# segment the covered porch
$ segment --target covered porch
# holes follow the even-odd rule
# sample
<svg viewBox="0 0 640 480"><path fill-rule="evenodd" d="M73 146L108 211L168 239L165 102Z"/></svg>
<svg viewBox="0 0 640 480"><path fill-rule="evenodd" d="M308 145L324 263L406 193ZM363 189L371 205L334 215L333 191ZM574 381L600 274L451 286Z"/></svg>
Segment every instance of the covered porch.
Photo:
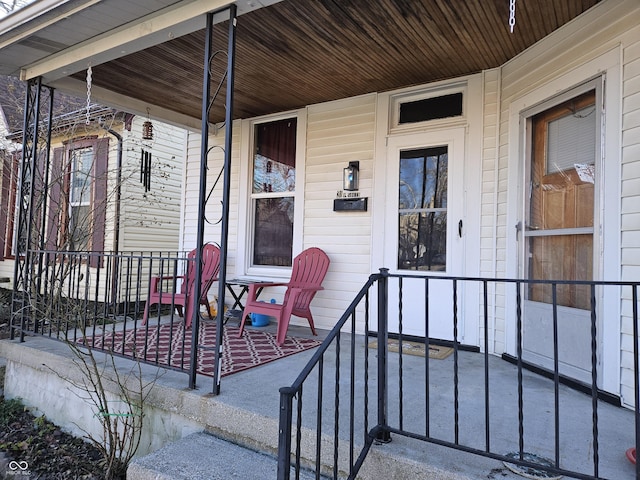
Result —
<svg viewBox="0 0 640 480"><path fill-rule="evenodd" d="M336 350L330 379L319 387L289 389L287 417L272 418L283 406L275 401L275 378L285 387L315 348L226 378L230 398L269 426L264 437L239 441L274 453L275 435L280 434L279 476L286 479L286 461L293 453L293 464L338 476L378 460L371 472L384 468L374 452L398 447L404 462L437 461L442 446L444 469L459 472L462 454L481 453L469 461L469 478L486 466L486 478L505 473L498 461L509 452L532 452L553 460L552 469L584 478L638 478L638 470L624 458L624 451L638 443L637 290L637 119L638 5L631 0L519 2L502 0L465 2L405 1L164 2L132 4L123 0L49 2L36 9L1 23L0 73L19 74L30 86L22 178L30 178L38 164L40 93L62 90L190 129L187 146L180 246L200 252L203 242L219 242L222 251L213 364L220 367L226 284L260 271L287 277L286 261L263 265L255 252L260 201L281 200L257 174L257 126L284 121L296 124L295 189L285 189L279 219L292 231L286 246L293 254L311 245L326 249L333 264L314 307ZM48 262L42 239L30 235L32 224L47 225L30 202L43 185L25 183L21 195L15 274L14 331L29 344L43 340L29 335L65 334L99 326L102 344L116 338L114 330L138 329L152 269L136 258L92 264L88 259L58 263L78 267L55 288L65 290L64 298L83 299L81 315L39 315L51 307L46 298ZM580 252L565 263L586 278L555 278L553 267L566 264L540 248L540 279L529 270L539 227L529 222L529 189L541 186L528 177L532 139L523 129L542 113L584 95L593 100L593 157L578 182L595 186L584 197L586 225L549 227L551 237L581 236ZM354 365L366 359L368 332L410 339L444 340L457 351L452 357L428 362L377 350L378 370L343 367L338 353L349 351ZM400 205L401 161L413 159L404 153L440 158L430 185L449 185L414 208ZM189 391L170 396L175 412L185 398L199 408L214 410L226 401L201 398L208 382L190 361ZM379 267L388 267L398 283L371 309L357 291ZM197 424L234 440L234 423L217 412L197 413ZM341 191L343 168L355 162L360 166L360 191ZM537 320L523 327L521 295L544 305ZM181 325L181 320L160 310L143 328ZM555 295L566 279L575 302L559 303ZM197 347L199 327L208 323L195 310L190 338ZM352 212L330 207L349 198L364 199ZM272 392L263 403L241 379ZM382 406L357 408L368 396L389 399ZM533 356L549 379L522 368ZM443 98L456 100L452 119L446 109L432 108ZM526 284L530 279L552 282L538 295ZM581 334L573 335L573 324L558 321L557 308L575 323ZM159 255L155 265L170 264L181 254ZM211 393L220 394L219 370L214 367ZM402 233L399 216L419 218ZM584 392L567 390L559 377L567 377ZM323 416L322 395L335 403ZM376 445L389 434L395 439L389 446ZM375 454L359 459L361 446ZM414 123L410 105L421 112ZM382 383L376 375L393 371ZM108 251L86 254L108 258ZM572 159L563 168L577 170Z"/></svg>
<svg viewBox="0 0 640 480"><path fill-rule="evenodd" d="M497 287L516 299L516 309L509 314L522 324L522 292L528 288L524 280L428 276L393 276L383 269L366 283L331 331L324 331L314 338L307 326L292 326L277 358L238 366L247 355L253 359L261 355L252 340L235 347L228 337L237 333L237 318L224 323L225 339L219 365L210 353L216 344L215 335L202 333L217 323L202 311L198 329L184 327L184 320L170 311L156 311L144 326L132 310L106 322L89 314L104 308L85 308L79 324L73 325L73 315L64 312L58 319L30 324L30 336L0 343L0 354L9 360L6 391L10 397L19 397L69 429L75 422L87 429L92 416L78 413L89 407L80 397L72 401L62 379L76 375L69 367L69 343L81 348L89 346L100 359L105 351L107 377L112 357L123 371L131 370L132 359L143 363L143 371L155 378L145 411L155 412L144 430L143 453L191 441L182 437L204 431L247 448L270 454L279 478L290 478L285 472L308 471L334 478L377 478L382 467L392 462L394 479L413 475L444 475L436 478L467 479L482 471L500 478L518 478L511 470L549 472L586 480L636 478L637 469L626 456L637 444L640 413L621 405L620 399L599 388L597 330L580 347L591 360L591 383L571 380L560 347L569 340L559 330L558 306L554 304L552 345L553 367L549 370L536 368L525 355L520 335L516 357L489 355L488 308L483 309L484 332L480 347L462 343L458 337L463 319L458 313L457 293L478 286L481 299ZM404 334L403 325L414 303L431 301L450 312L453 341L442 343ZM634 325L638 325L638 283L594 282L577 286L591 290L591 325L598 324L595 290L608 289L632 300ZM404 306L403 296L419 287L426 292L445 282L451 286L451 297L425 297ZM245 339L258 334L276 349L275 326L248 328ZM225 388L221 396L211 397L213 371L223 372ZM131 467L154 470L161 451ZM537 282L532 283L555 294L566 282ZM376 324L377 333L359 334L358 322L364 322L366 331ZM638 354L638 330L633 333L633 352ZM399 333L390 332L387 325L397 322ZM197 379L195 388L184 388L193 376ZM424 317L426 331L430 331L430 316ZM198 350L188 347L194 337ZM190 368L196 351L196 368ZM234 468L248 468L241 461ZM636 399L640 385L634 384Z"/></svg>
<svg viewBox="0 0 640 480"><path fill-rule="evenodd" d="M208 381L194 390L184 388L189 375L170 369L159 377L149 398L149 415L139 457L130 468L128 478L135 480L159 474L178 479L187 478L195 472L205 472L213 478L218 474L239 475L248 479L276 478L280 401L278 388L293 384L302 366L316 351L311 350L225 377L223 395L211 396ZM0 355L8 360L5 394L29 399L28 405L44 413L55 422L71 429L91 416L81 413L86 409L50 369L69 371L70 352L66 345L40 337L28 337L25 343L0 341ZM506 467L502 461L392 433L392 442L373 445L357 478L378 479L382 470L388 479L431 478L467 480L480 478L514 480L523 478ZM484 354L472 351L459 351L458 396L454 388L454 355L430 361L430 403L431 435L452 443L457 435L461 444L482 448L485 413L483 394ZM349 375L344 369L350 355L351 337L342 339L343 372L339 391L329 386L323 393L325 400L321 431L323 456L320 465L322 478L347 478L351 427L344 414L352 403L362 406L363 376L356 378L356 398L350 398ZM518 451L518 367L505 360L490 355L490 386L491 450L500 456ZM592 396L560 385L559 398L561 409L560 432L563 466L587 475L593 471ZM620 480L636 478L635 468L624 454L634 443L634 412L605 402L598 406L599 444L599 478ZM553 422L554 381L524 370L522 383L523 403L524 450L551 461L554 457ZM402 369L407 373L400 397L399 353L390 353L390 368L388 417L391 425L403 425L417 432L424 432L424 383L410 379L424 366L424 356L402 355ZM303 444L301 460L301 478L316 478L315 446ZM305 415L302 428L306 441L315 437L318 426L313 419ZM325 357L325 371L335 375L336 353L334 348ZM356 359L361 362L365 353L365 338L355 336ZM304 391L305 405L317 405L316 389L312 387ZM332 454L337 436L340 470L334 477ZM362 422L356 421L355 448L363 447ZM221 463L232 444L242 447L229 462ZM146 380L157 377L157 368L146 364L143 369ZM377 377L370 376L370 397L375 405ZM338 431L334 431L335 408L339 405L342 414ZM202 440L207 447L215 446L218 453L199 454ZM208 437L201 438L202 431L225 441L221 444L211 444ZM131 368L130 360L117 359L117 366L125 371ZM292 327L294 336L305 336L303 327ZM264 459L267 470L258 469ZM256 450L267 457L254 457ZM371 423L378 412L371 411ZM372 363L375 351L369 348ZM58 408L63 403L71 408Z"/></svg>

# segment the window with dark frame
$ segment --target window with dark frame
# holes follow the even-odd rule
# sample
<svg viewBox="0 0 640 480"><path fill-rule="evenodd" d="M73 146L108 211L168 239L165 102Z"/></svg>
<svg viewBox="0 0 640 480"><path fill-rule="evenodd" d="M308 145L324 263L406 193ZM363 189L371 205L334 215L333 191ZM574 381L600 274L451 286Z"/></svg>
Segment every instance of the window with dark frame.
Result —
<svg viewBox="0 0 640 480"><path fill-rule="evenodd" d="M62 251L103 252L104 246L107 194L107 176L109 139L93 137L70 141L63 147L54 149L49 188L50 201L48 211L46 242L48 250ZM91 266L97 266L99 257L93 255L90 260Z"/></svg>
<svg viewBox="0 0 640 480"><path fill-rule="evenodd" d="M296 170L295 164L296 152L297 118L288 118L280 120L256 124L254 130L254 150L252 170L252 188L251 197L253 213L253 241L252 266L291 266L292 261Z"/></svg>

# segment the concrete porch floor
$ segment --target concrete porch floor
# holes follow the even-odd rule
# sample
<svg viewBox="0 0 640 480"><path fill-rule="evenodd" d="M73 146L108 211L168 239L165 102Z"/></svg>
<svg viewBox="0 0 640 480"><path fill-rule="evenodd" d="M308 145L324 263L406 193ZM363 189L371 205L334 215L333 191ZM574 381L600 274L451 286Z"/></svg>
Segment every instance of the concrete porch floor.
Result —
<svg viewBox="0 0 640 480"><path fill-rule="evenodd" d="M164 440L156 436L148 440L148 447L140 453L145 454L195 432L206 431L228 441L271 456L276 454L280 387L291 385L315 350L313 349L255 368L222 378L220 396L211 396L212 380L199 375L197 390L187 390L187 375L169 370L156 379L156 392L149 399L160 418L166 433ZM524 478L511 472L499 461L399 436L394 434L392 443L374 446L358 478L404 479L408 478L513 480ZM54 418L64 403L52 401L50 396L28 395L27 385L39 380L26 376L22 366L41 371L68 366L68 346L43 338L28 338L25 343L0 341L0 356L8 360L6 396L21 396L25 402L41 410L56 423L64 425L68 420ZM561 466L593 475L593 445L591 439L591 397L561 385L560 392ZM490 355L491 451L505 454L518 449L517 372L516 366ZM635 479L635 467L625 458L625 450L635 444L633 411L600 402L598 406L600 477L614 480ZM484 355L472 352L459 352L459 409L460 443L484 449ZM524 371L524 428L525 450L553 460L553 383L533 373ZM453 442L453 355L443 360L430 360L430 435ZM424 358L403 355L403 424L417 433L425 433L423 372ZM397 375L398 354L391 353L389 369L389 424L398 426L399 401ZM253 456L236 455L235 472L252 471ZM323 433L332 436L333 415L323 415ZM290 326L289 335L310 336L308 327ZM325 401L333 405L331 377L326 382ZM335 357L329 354L325 359L325 372L333 372ZM305 391L305 407L316 404L311 389ZM364 338L358 337L355 350L360 356L364 350ZM314 430L315 419L304 418L303 426ZM144 365L145 375L157 375L157 368ZM343 334L341 350L346 354L350 340ZM369 380L374 400L376 379L373 374ZM345 375L341 375L341 391L348 391ZM356 442L362 438L360 425L355 424ZM127 369L128 360L117 358L117 365ZM347 438L348 428L342 425L339 438ZM340 412L346 411L348 400L341 400ZM370 362L375 363L375 351L369 349ZM356 392L362 385L362 379L357 379ZM213 451L211 459L199 458L203 462L216 458ZM42 390L42 384L35 383L34 388ZM348 363L346 356L340 364Z"/></svg>

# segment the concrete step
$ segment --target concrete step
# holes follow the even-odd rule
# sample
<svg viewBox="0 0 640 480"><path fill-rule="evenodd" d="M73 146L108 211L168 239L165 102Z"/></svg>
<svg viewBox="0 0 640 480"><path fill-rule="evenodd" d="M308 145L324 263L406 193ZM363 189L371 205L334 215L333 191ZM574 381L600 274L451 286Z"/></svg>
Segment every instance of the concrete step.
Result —
<svg viewBox="0 0 640 480"><path fill-rule="evenodd" d="M226 441L207 433L203 432L189 435L131 463L127 472L127 480L228 480L232 479L253 480L275 479L277 474L277 459L272 456ZM316 477L312 472L303 470L299 477L304 480L311 480Z"/></svg>

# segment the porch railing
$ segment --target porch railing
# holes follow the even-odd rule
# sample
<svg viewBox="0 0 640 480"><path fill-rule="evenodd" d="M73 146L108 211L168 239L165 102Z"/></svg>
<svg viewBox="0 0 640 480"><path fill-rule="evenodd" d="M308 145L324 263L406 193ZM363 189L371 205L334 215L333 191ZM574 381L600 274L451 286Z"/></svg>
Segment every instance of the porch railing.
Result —
<svg viewBox="0 0 640 480"><path fill-rule="evenodd" d="M183 322L171 301L172 293L180 290L180 277L187 270L188 252L178 251L150 252L102 253L43 251L31 251L31 274L28 288L14 293L11 336L39 335L109 351L117 355L134 357L143 362L190 373L189 346L191 333L187 333L187 341L174 338ZM143 313L149 294L152 277L163 277L164 286L163 291L167 292L167 304L150 308L148 321L143 325ZM159 345L147 341L152 331L159 329L162 324L169 328L171 345L176 345L181 351L160 353ZM155 341L159 342L159 335L154 335Z"/></svg>
<svg viewBox="0 0 640 480"><path fill-rule="evenodd" d="M606 451L627 468L631 468L624 455L626 447L638 447L640 432L638 373L638 292L640 282L554 282L433 276L392 275L382 268L380 273L372 275L293 384L280 389L280 415L278 465L278 479L284 480L306 468L314 469L317 478L356 478L373 444L389 442L396 435L502 461L517 467L527 467L581 479L622 478L602 467L602 439L606 438ZM584 392L569 391L585 404L566 405L561 349L558 332L564 307L558 301L560 289L571 289L589 294L588 345L579 345L590 353L590 382L572 382ZM403 353L403 343L410 343L404 332L408 304L420 304L427 313L431 304L444 302L449 306L452 354L447 360L449 375L435 379L436 360L430 360L428 350L421 359ZM599 388L601 326L619 329L622 317L623 347L634 357L627 377L635 407L621 409L618 397L608 395ZM529 372L523 344L523 311L525 299L541 287L549 296L551 368ZM495 308L505 308L506 316L514 320L515 354L501 357L488 354L493 336L489 322ZM466 349L460 340L462 320L460 316L461 293L465 288L480 305L480 349ZM506 414L507 397L495 388L497 362L512 369L513 414ZM622 431L609 432L613 426L603 424L599 416L605 408L630 416ZM541 411L527 386L546 382L548 398ZM597 300L611 301L619 308L617 316L606 315L600 322L601 310ZM429 295L434 283L448 282L450 297ZM574 429L583 444L567 446L567 429ZM417 283L424 295L406 298L409 282ZM434 321L428 313L420 320L427 333ZM543 425L542 437L536 445L531 432ZM473 370L468 361L469 355L476 356L481 366ZM398 352L390 353L388 346L391 335L398 346ZM543 446L546 454L539 458L530 452ZM428 349L428 339L410 337ZM492 298L504 299L504 305L493 305ZM362 335L362 324L365 332L377 330L376 334ZM640 479L640 468L635 466L635 478ZM474 388L471 403L467 393ZM388 333L391 319L394 333ZM469 408L475 413L469 422ZM612 435L618 443L610 445ZM371 339L378 343L372 348Z"/></svg>

